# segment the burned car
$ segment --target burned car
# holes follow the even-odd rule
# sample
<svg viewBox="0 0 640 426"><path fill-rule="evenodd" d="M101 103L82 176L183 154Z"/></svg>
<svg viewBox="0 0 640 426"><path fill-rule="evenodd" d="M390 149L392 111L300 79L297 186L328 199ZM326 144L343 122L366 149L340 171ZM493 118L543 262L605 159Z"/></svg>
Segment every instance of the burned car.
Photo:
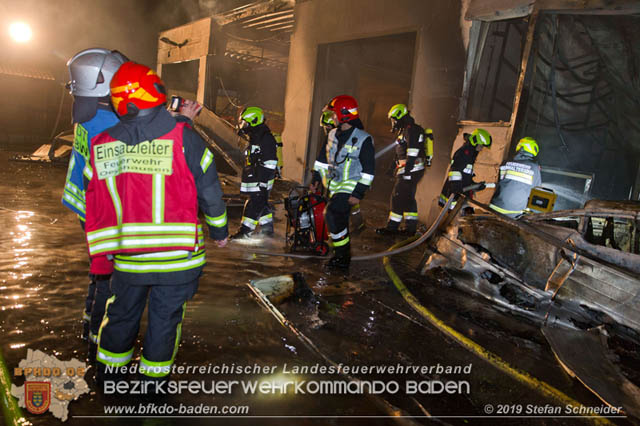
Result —
<svg viewBox="0 0 640 426"><path fill-rule="evenodd" d="M584 328L605 323L617 326L621 331L635 338L640 335L640 202L590 200L582 209L527 215L515 220L496 213L479 203L467 200L477 208L477 214L466 216L456 215L435 239L422 267L422 273L440 265L457 276L456 285L490 299L499 305L530 317L563 321Z"/></svg>

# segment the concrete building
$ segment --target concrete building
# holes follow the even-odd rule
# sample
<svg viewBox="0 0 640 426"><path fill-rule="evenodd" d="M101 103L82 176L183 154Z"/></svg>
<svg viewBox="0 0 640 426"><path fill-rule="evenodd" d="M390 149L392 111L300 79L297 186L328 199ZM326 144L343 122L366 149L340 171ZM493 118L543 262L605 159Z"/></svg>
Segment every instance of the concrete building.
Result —
<svg viewBox="0 0 640 426"><path fill-rule="evenodd" d="M456 122L464 75L465 53L460 25L461 3L447 0L399 0L391 2L387 0L311 0L297 2L294 9L296 21L291 41L285 103L285 126L283 137L285 144L285 177L304 182L305 175L312 166L320 146L320 130L318 120L322 108L331 97L345 93L353 95L360 102L360 114L366 128L374 137L377 150L392 141L386 114L392 104L406 103L419 123L434 130L435 137L433 166L428 171L418 191L421 219L426 220L429 209L441 188L453 141L457 133ZM389 167L393 154L377 163L377 176L372 191L387 198L390 190L389 178L384 176L384 170Z"/></svg>
<svg viewBox="0 0 640 426"><path fill-rule="evenodd" d="M347 92L358 99L365 128L374 136L377 150L391 141L385 112L395 103L406 102L419 123L435 130L434 161L417 190L420 219L427 222L437 213L436 200L444 180L452 151L462 144L462 134L480 126L493 134L493 147L480 153L474 170L478 181L496 182L499 165L513 153L514 142L525 135L539 139L544 180L561 196L556 208L573 208L590 198L638 199L640 184L640 148L637 132L639 87L628 67L637 62L638 18L639 3L635 1L515 0L478 1L416 0L298 0L295 5L295 24L290 49L285 104L285 177L304 182L316 156L321 138L317 120L323 105L333 96ZM372 191L374 197L389 197L389 179L384 172L393 158L380 160ZM488 202L492 194L488 189L477 196L480 201Z"/></svg>
<svg viewBox="0 0 640 426"><path fill-rule="evenodd" d="M386 114L392 104L406 103L419 124L434 129L434 161L417 190L420 219L428 224L438 212L437 198L444 183L452 152L463 143L463 134L481 126L493 135L493 146L479 154L474 171L477 181L496 182L500 164L510 157L519 138L529 135L539 141L544 184L560 195L555 209L576 208L589 199L638 199L640 192L640 89L637 78L640 56L636 47L640 41L640 3L633 0L395 0L270 0L250 4L164 32L159 35L157 66L172 92L200 100L210 111L198 119L225 152L237 151L236 138L230 126L242 106L259 105L266 109L269 126L278 133L284 125L284 177L306 183L324 136L318 124L321 109L334 95L351 94L360 102L360 115L367 131L374 136L376 151L393 141ZM393 154L378 159L376 177L368 198L387 200L391 192ZM493 191L487 189L475 195L480 202L489 202Z"/></svg>

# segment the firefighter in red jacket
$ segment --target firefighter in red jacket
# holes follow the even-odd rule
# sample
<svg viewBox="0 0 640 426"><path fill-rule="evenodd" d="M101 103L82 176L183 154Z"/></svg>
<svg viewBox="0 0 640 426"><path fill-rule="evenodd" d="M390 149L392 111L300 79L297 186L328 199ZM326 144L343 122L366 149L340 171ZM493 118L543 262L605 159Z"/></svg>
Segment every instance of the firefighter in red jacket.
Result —
<svg viewBox="0 0 640 426"><path fill-rule="evenodd" d="M148 300L148 322L139 369L147 380L166 380L178 350L187 301L194 296L205 261L205 244L203 230L198 218L199 209L203 212L211 236L221 248L226 244L228 232L226 210L213 156L199 136L184 122L178 123L165 108L166 96L163 82L149 67L131 62L125 62L111 80L111 99L121 122L93 138L89 162L85 168L85 178L88 182L87 193L86 233L90 256L108 255L113 258L112 296L107 300L105 316L98 336L98 379L105 379L105 366L125 366L131 361L142 315Z"/></svg>
<svg viewBox="0 0 640 426"><path fill-rule="evenodd" d="M329 190L329 200L325 213L325 218L330 234L335 255L327 262L328 268L349 269L351 257L350 245L349 222L352 207L360 203L375 177L375 157L373 137L363 130L363 125L359 118L357 101L349 95L341 95L332 99L325 108L333 112L333 121L338 123L338 127L328 132L327 139L314 163L312 185L317 186L319 181Z"/></svg>
<svg viewBox="0 0 640 426"><path fill-rule="evenodd" d="M351 234L357 233L363 230L365 226L363 215L360 207L360 203L351 206L349 227ZM339 127L334 119L334 112L330 110L324 110L320 117L320 125L324 132L325 137L327 137L330 131ZM318 192L321 188L321 181L316 181L311 188L312 192Z"/></svg>

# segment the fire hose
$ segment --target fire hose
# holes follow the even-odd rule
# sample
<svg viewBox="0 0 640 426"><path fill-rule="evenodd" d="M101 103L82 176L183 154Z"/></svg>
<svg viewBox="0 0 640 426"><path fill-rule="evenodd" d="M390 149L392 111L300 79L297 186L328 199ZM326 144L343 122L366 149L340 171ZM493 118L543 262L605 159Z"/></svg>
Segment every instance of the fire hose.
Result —
<svg viewBox="0 0 640 426"><path fill-rule="evenodd" d="M390 251L385 251L371 254L351 257L351 261L358 261L371 260L399 254L410 250L418 246L431 237L447 214L451 204L454 200L455 196L451 196L444 207L440 212L437 218L428 230L424 234L419 237L412 237L413 241L406 245ZM278 253L263 251L255 251L254 254L261 255L284 257L303 259L324 259L324 256L298 254L294 253ZM246 250L239 248L229 247L230 250L246 252Z"/></svg>

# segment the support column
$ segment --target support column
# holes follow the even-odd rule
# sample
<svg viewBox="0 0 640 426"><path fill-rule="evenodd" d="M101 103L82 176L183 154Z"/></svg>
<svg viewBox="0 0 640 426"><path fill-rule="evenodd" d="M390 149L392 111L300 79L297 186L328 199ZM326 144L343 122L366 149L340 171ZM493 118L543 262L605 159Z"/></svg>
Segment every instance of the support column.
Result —
<svg viewBox="0 0 640 426"><path fill-rule="evenodd" d="M205 93L207 78L207 63L210 59L207 55L199 57L198 85L196 97L196 101L202 105L205 105Z"/></svg>

